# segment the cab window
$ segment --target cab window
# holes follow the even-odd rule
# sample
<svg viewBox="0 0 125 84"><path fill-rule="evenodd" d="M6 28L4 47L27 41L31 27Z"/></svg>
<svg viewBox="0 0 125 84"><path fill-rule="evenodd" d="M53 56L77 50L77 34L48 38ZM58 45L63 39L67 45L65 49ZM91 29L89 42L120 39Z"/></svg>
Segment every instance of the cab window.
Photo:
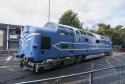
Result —
<svg viewBox="0 0 125 84"><path fill-rule="evenodd" d="M42 36L41 39L41 49L50 49L51 47L51 38L50 37Z"/></svg>

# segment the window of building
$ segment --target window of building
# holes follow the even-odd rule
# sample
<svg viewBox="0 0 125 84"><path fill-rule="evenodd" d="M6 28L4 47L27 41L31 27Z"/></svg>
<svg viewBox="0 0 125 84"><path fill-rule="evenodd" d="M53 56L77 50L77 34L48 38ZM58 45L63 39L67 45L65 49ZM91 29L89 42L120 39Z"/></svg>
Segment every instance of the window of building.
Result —
<svg viewBox="0 0 125 84"><path fill-rule="evenodd" d="M50 37L42 36L41 39L41 49L50 49L51 47L51 38Z"/></svg>

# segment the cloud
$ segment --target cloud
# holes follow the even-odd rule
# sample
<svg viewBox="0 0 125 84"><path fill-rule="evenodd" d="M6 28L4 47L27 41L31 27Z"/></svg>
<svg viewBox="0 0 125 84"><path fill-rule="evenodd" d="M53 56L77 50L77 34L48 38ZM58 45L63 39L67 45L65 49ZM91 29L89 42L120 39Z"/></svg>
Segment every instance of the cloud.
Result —
<svg viewBox="0 0 125 84"><path fill-rule="evenodd" d="M94 0L90 1L88 0L88 3L86 0L86 3L88 7L88 11L86 12L80 12L80 17L84 19L82 20L86 19L84 20L88 22L87 23L91 22L89 23L94 23L95 24L104 22L105 23L109 22L110 19L110 23L112 21L115 16L119 11L119 10L124 11L124 9L123 9L125 6L124 5L124 1L122 0L117 1L119 0L104 0L106 1L100 0ZM125 18L124 15L123 18Z"/></svg>
<svg viewBox="0 0 125 84"><path fill-rule="evenodd" d="M58 22L58 20L64 12L65 11L68 9L71 9L78 13L79 18L85 25L86 26L92 26L98 23L102 23L102 22L113 25L117 25L120 24L125 26L125 23L122 21L125 21L125 14L124 10L125 6L125 1L123 0L51 0L51 21L56 22ZM8 23L24 25L36 25L40 26L44 25L47 21L48 13L48 0L11 0L0 0L0 22L3 23Z"/></svg>
<svg viewBox="0 0 125 84"><path fill-rule="evenodd" d="M14 1L6 0L1 0L0 3L1 1L0 6L0 20L3 24L4 22L7 23L17 24L26 25L43 25L47 20L47 13L48 11L44 8L48 7L47 3L48 4L45 0L42 0L46 2L41 2L41 0L35 0L37 1L31 0L12 0Z"/></svg>

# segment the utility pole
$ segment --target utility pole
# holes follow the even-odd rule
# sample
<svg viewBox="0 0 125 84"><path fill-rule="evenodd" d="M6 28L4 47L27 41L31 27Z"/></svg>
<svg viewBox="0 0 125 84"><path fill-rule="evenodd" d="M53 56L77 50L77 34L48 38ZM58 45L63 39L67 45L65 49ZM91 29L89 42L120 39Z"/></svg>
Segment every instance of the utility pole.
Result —
<svg viewBox="0 0 125 84"><path fill-rule="evenodd" d="M49 0L49 4L48 13L48 23L50 20L50 0Z"/></svg>

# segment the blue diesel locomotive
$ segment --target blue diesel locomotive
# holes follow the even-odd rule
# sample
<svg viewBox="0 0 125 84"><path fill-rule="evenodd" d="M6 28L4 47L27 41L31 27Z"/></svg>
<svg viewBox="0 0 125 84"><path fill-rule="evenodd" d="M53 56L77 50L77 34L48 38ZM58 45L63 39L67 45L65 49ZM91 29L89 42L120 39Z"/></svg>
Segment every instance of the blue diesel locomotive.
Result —
<svg viewBox="0 0 125 84"><path fill-rule="evenodd" d="M99 54L102 53L106 55L111 55L112 53L112 43L110 39L106 37L96 34L86 31L77 29L77 28L72 27L64 25L58 24L52 22L48 22L43 28L39 27L35 27L27 26L22 30L21 37L19 45L20 45L19 51L16 56L20 58L20 65L23 69L24 66L29 68L35 71L36 73L41 67L41 69L46 70L56 67L58 65L67 65L72 64L76 62L80 62L84 60L86 56L91 55Z"/></svg>

